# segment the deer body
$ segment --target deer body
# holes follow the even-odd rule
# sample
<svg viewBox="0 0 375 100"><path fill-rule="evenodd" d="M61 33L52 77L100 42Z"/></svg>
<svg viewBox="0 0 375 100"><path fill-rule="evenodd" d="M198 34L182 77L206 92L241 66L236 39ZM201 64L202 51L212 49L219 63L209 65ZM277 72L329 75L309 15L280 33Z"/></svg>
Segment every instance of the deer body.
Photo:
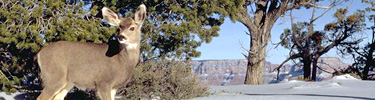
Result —
<svg viewBox="0 0 375 100"><path fill-rule="evenodd" d="M42 83L44 88L37 100L49 100L53 98L55 100L63 100L69 90L75 86L81 89L91 88L92 89L97 89L97 93L102 100L113 100L117 89L125 85L130 81L132 72L139 60L141 27L146 15L146 9L144 5L141 5L137 10L134 21L132 18L121 18L115 13L107 8L102 9L104 19L110 24L114 26L120 26L120 31L118 39L115 43L104 44L77 42L59 41L51 44L45 47L37 54L39 67L40 65Z"/></svg>
<svg viewBox="0 0 375 100"><path fill-rule="evenodd" d="M42 79L54 79L58 80L57 76L58 77L62 77L66 75L67 80L73 83L80 88L95 88L95 84L99 84L102 82L118 81L119 83L114 82L113 85L118 85L126 79L128 79L123 77L131 76L129 72L125 72L128 70L132 70L137 63L139 58L139 50L134 50L129 52L125 50L120 51L118 54L111 57L105 55L109 46L106 44L97 44L91 43L75 42L62 41L53 43L48 46L39 52L39 54L43 54L48 56L39 56L38 60L39 60L41 66L45 65L49 65L56 64L55 67L41 67L43 71L46 70L45 74L42 73ZM44 75L57 75L52 77L50 76L43 76ZM55 70L60 72L47 72ZM51 62L47 62L43 62L44 60L51 61ZM52 62L53 61L58 61L56 62Z"/></svg>

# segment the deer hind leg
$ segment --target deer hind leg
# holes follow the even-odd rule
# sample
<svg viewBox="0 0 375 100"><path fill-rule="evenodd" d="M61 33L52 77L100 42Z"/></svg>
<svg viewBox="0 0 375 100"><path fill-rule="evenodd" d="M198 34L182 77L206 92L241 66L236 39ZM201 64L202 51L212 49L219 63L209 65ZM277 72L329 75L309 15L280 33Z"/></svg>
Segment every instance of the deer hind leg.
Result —
<svg viewBox="0 0 375 100"><path fill-rule="evenodd" d="M55 95L54 99L52 100L64 100L65 96L68 94L69 90L73 88L74 86L75 85L71 83L67 83L65 87L61 89L59 93Z"/></svg>
<svg viewBox="0 0 375 100"><path fill-rule="evenodd" d="M112 98L112 94L114 96L112 92L114 92L111 90L113 89L108 86L100 86L98 87L97 88L97 92L101 100L114 100L114 98Z"/></svg>
<svg viewBox="0 0 375 100"><path fill-rule="evenodd" d="M37 100L50 100L64 88L65 88L68 82L66 76L66 71L65 71L62 69L57 69L63 67L48 67L43 70L41 68L41 77L43 81L42 82L43 87L44 85L44 89L43 89L41 94L38 96ZM51 69L54 68L56 69Z"/></svg>
<svg viewBox="0 0 375 100"><path fill-rule="evenodd" d="M65 87L66 83L55 83L57 84L52 84L46 85L42 91L42 93L38 96L37 100L51 100L51 98L52 98L60 91Z"/></svg>

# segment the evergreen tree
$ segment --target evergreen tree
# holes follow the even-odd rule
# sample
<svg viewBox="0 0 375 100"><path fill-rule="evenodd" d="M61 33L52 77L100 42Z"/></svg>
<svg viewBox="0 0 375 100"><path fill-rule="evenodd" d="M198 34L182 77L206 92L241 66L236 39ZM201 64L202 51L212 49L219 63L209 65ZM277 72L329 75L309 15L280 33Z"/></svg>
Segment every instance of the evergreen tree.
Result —
<svg viewBox="0 0 375 100"><path fill-rule="evenodd" d="M34 0L2 0L0 3L0 46L3 50L3 52L9 52L12 56L12 61L7 63L2 64L1 69L2 75L0 84L3 84L2 90L6 91L15 92L15 87L23 88L18 85L28 85L28 83L25 79L27 77L37 77L38 68L34 62L35 58L34 57L43 45L48 45L49 42L64 40L71 41L84 41L100 43L106 42L111 35L116 32L115 28L102 27L102 23L101 18L94 17L98 12L96 9L92 10L84 10L84 2L55 0L42 0L38 1ZM25 80L24 83L20 80Z"/></svg>
<svg viewBox="0 0 375 100"><path fill-rule="evenodd" d="M16 89L27 88L28 84L34 82L34 78L38 77L38 68L34 57L39 50L44 46L52 42L64 40L65 41L75 41L101 43L106 43L110 37L117 34L117 27L108 27L109 25L102 21L101 8L105 6L115 10L122 16L133 16L134 8L143 3L147 6L148 14L142 30L142 46L141 48L143 61L163 59L164 58L175 58L183 60L188 60L192 57L196 57L200 56L200 52L195 49L203 43L209 43L213 37L218 36L219 26L223 23L224 19L228 14L225 9L217 5L213 2L224 2L226 1L207 0L203 1L197 0L191 0L187 1L181 0L134 0L130 1L126 0L112 0L108 1L96 0L9 0L2 0L0 3L0 52L4 52L12 56L7 58L2 56L0 82L2 91L15 92Z"/></svg>
<svg viewBox="0 0 375 100"><path fill-rule="evenodd" d="M317 68L322 69L317 66L319 58L330 50L335 47L350 46L357 45L362 40L354 38L356 34L360 34L360 31L363 29L364 13L359 11L351 15L347 16L348 11L346 7L346 9L338 9L334 14L335 21L330 23L326 24L323 31L318 31L314 30L314 22L318 17L314 18L315 8L314 8L312 16L309 22L303 22L293 23L293 16L292 19L292 29L285 29L283 33L281 34L280 39L283 40L279 43L285 48L290 49L290 56L276 69L279 70L287 61L295 59L300 59L300 62L304 64L303 70L304 68L304 78L308 80L316 81Z"/></svg>
<svg viewBox="0 0 375 100"><path fill-rule="evenodd" d="M142 53L142 61L153 60L159 58L182 58L187 60L193 57L199 57L201 53L195 49L203 43L209 43L212 39L212 37L216 37L219 35L218 32L220 30L219 26L223 23L225 16L228 15L222 7L215 5L215 2L225 2L220 0L138 0L115 0L111 1L91 0L83 0L92 4L91 9L99 9L103 7L103 6L107 6L116 11L120 14L124 16L131 16L134 10L134 8L140 4L145 4L148 8L148 12L147 18L144 24L142 39L142 45L141 49ZM101 16L99 13L97 16Z"/></svg>
<svg viewBox="0 0 375 100"><path fill-rule="evenodd" d="M271 36L271 29L273 28L274 24L278 18L284 15L288 11L294 9L299 9L303 7L308 8L315 7L322 8L326 8L323 6L319 6L314 3L318 2L322 0L235 0L231 1L227 0L218 0L224 2L217 2L217 6L224 7L227 12L228 12L230 17L233 22L238 21L244 25L248 30L247 34L249 35L250 39L249 44L250 42L250 50L244 55L248 62L246 76L244 84L251 84L255 85L259 84L263 84L263 74L265 62L266 47L268 43L268 41Z"/></svg>
<svg viewBox="0 0 375 100"><path fill-rule="evenodd" d="M369 41L370 42L366 43L364 47L361 47L357 45L343 46L339 49L343 55L350 55L354 58L354 62L351 67L350 71L357 74L364 80L366 80L375 79L374 74L370 74L370 71L374 71L375 69L375 61L374 57L375 47L375 13L374 15L375 9L375 1L373 0L362 0L362 2L363 2L370 5L370 6L365 8L364 12L366 12L367 16L366 16L371 26L367 27L367 29L371 30L370 37L368 37Z"/></svg>

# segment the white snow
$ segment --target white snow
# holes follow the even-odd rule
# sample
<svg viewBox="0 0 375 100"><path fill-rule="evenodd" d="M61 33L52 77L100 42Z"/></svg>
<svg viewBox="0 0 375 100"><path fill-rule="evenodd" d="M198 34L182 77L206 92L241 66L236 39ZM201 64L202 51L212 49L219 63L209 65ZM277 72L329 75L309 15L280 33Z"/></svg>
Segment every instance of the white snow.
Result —
<svg viewBox="0 0 375 100"><path fill-rule="evenodd" d="M317 80L320 81L325 80L323 79L328 79L333 76L332 75L331 73L327 73L323 72L321 73L317 76Z"/></svg>
<svg viewBox="0 0 375 100"><path fill-rule="evenodd" d="M364 81L353 77L349 75L343 75L334 77L330 80L323 81L319 82L308 82L292 80L285 83L274 84L260 85L248 85L226 86L212 86L210 90L212 93L212 95L205 97L200 97L191 100L375 100L375 81ZM6 95L4 92L0 92L0 100L22 100L22 94L18 92L14 94L10 95Z"/></svg>
<svg viewBox="0 0 375 100"><path fill-rule="evenodd" d="M199 97L192 100L375 100L375 81L364 81L355 78L349 75L343 75L341 76L337 76L329 80L318 82L312 82L294 81L294 80L284 83L275 84L259 85L248 85L226 86L212 86L210 90L213 94L208 97Z"/></svg>
<svg viewBox="0 0 375 100"><path fill-rule="evenodd" d="M6 92L0 92L0 100L25 100L24 95L22 93L18 92L10 94L11 95L4 93Z"/></svg>
<svg viewBox="0 0 375 100"><path fill-rule="evenodd" d="M346 75L337 76L333 77L333 79L337 79L346 80L346 79L353 80L360 80L356 78L355 78L352 76L348 74L344 74Z"/></svg>
<svg viewBox="0 0 375 100"><path fill-rule="evenodd" d="M295 80L291 80L287 82L289 82L290 83L297 82L301 82L303 81Z"/></svg>

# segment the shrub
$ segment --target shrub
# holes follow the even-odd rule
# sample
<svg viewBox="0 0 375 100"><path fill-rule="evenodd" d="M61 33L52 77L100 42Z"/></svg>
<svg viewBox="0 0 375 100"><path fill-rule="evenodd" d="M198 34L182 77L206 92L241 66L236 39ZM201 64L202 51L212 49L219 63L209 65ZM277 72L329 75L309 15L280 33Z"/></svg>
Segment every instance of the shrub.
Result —
<svg viewBox="0 0 375 100"><path fill-rule="evenodd" d="M333 73L333 76L337 76L341 75L348 74L354 77L354 78L361 79L363 78L360 76L361 74L358 68L357 68L353 66L350 66L345 69L339 70L338 70Z"/></svg>
<svg viewBox="0 0 375 100"><path fill-rule="evenodd" d="M297 80L304 81L310 81L309 78L304 78L303 76L299 76L298 75Z"/></svg>
<svg viewBox="0 0 375 100"><path fill-rule="evenodd" d="M132 81L128 84L126 88L120 89L120 94L124 97L121 99L187 99L197 97L205 96L209 95L208 88L204 85L200 85L198 82L198 77L194 75L191 71L190 65L184 62L177 61L163 60L164 61L150 62L142 63L137 66L134 71Z"/></svg>

